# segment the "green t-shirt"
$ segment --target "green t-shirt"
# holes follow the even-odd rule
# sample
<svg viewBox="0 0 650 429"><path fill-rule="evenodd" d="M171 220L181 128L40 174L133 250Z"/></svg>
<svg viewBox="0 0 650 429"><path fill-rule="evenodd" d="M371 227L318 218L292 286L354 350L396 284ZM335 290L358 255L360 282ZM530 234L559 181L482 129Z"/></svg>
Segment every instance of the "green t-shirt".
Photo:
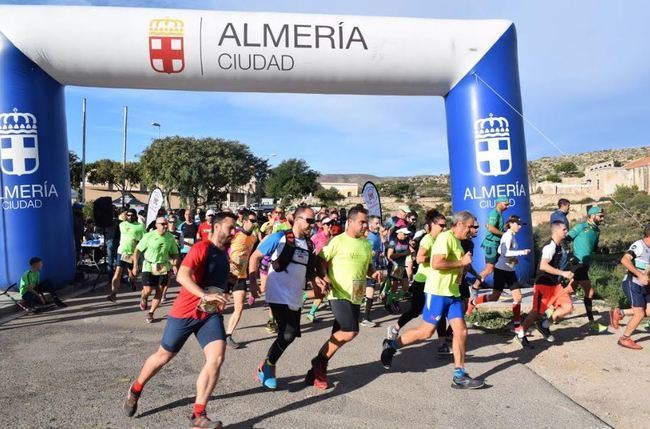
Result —
<svg viewBox="0 0 650 429"><path fill-rule="evenodd" d="M27 292L28 288L36 286L40 283L40 272L34 272L29 270L22 274L20 281L20 295L23 296Z"/></svg>
<svg viewBox="0 0 650 429"><path fill-rule="evenodd" d="M161 236L156 230L146 233L140 242L138 243L137 248L140 252L144 252L144 260L142 272L152 272L152 264L158 264L164 266L167 270L171 270L170 258L179 253L177 242L174 236L167 232Z"/></svg>
<svg viewBox="0 0 650 429"><path fill-rule="evenodd" d="M418 269L414 277L414 281L423 283L427 280L427 276L431 269L430 267L431 251L433 244L435 240L430 234L426 234L420 241L420 249L426 249L426 257L425 262L419 264Z"/></svg>
<svg viewBox="0 0 650 429"><path fill-rule="evenodd" d="M120 229L120 243L117 252L118 254L133 255L135 248L135 243L141 240L145 233L145 229L143 225L137 222L133 223L125 221L120 223L119 227Z"/></svg>
<svg viewBox="0 0 650 429"><path fill-rule="evenodd" d="M576 225L570 230L568 234L573 240L573 252L574 254L582 264L591 264L592 256L598 245L600 231L597 225L587 222L583 222Z"/></svg>
<svg viewBox="0 0 650 429"><path fill-rule="evenodd" d="M459 268L444 270L436 270L432 268L426 278L425 288L425 292L431 294L442 296L451 296L460 297L459 283L463 269ZM454 236L452 230L441 232L435 240L431 251L431 255L443 255L447 261L460 261L463 255L463 251L460 240Z"/></svg>
<svg viewBox="0 0 650 429"><path fill-rule="evenodd" d="M328 275L332 283L332 288L327 299L343 299L360 305L365 294L367 273L372 260L372 251L371 244L364 238L353 238L344 233L332 238L319 254L322 258L329 262Z"/></svg>
<svg viewBox="0 0 650 429"><path fill-rule="evenodd" d="M292 226L287 222L279 222L274 224L272 229L272 233L274 233L282 231L287 231L292 229Z"/></svg>
<svg viewBox="0 0 650 429"><path fill-rule="evenodd" d="M493 226L499 230L499 231L503 231L504 227L504 223L502 214L495 208L490 211L488 217L487 224ZM482 246L487 247L498 247L500 242L501 237L488 231L485 238L482 243Z"/></svg>

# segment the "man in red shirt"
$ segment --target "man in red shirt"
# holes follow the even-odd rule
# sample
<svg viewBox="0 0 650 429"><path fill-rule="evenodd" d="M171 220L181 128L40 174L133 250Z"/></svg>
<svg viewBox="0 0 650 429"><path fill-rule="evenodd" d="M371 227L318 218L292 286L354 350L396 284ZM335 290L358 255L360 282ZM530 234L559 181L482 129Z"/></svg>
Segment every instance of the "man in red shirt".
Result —
<svg viewBox="0 0 650 429"><path fill-rule="evenodd" d="M206 213L205 221L200 224L198 228L197 235L197 241L203 241L210 242L210 235L215 217L216 214L214 210L210 209Z"/></svg>
<svg viewBox="0 0 650 429"><path fill-rule="evenodd" d="M139 375L129 389L123 408L128 417L135 415L139 398L146 383L179 352L190 335L194 334L203 350L205 357L205 363L198 377L196 399L193 413L190 419L190 426L198 428L222 428L221 422L209 420L205 411L206 404L217 383L219 372L224 359L226 345L222 311L229 300L228 287L230 265L226 249L229 245L235 230L236 215L230 213L221 212L214 215L209 241L203 241L193 246L184 260L178 273L177 280L182 287L170 310L159 349L147 359Z"/></svg>

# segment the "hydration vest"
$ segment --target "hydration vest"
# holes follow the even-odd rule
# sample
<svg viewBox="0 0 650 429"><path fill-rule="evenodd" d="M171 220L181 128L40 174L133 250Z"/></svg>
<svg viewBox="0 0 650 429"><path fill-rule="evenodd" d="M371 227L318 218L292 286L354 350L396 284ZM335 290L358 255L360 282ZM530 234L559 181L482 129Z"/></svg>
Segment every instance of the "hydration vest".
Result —
<svg viewBox="0 0 650 429"><path fill-rule="evenodd" d="M284 244L281 252L277 256L276 258L271 260L271 264L275 272L287 271L286 270L289 264L294 263L303 264L294 260L294 256L297 249L295 242L296 237L292 230L284 231ZM308 261L302 265L308 266L308 271L315 266L315 262L314 245L312 241L308 239L305 239L307 243Z"/></svg>

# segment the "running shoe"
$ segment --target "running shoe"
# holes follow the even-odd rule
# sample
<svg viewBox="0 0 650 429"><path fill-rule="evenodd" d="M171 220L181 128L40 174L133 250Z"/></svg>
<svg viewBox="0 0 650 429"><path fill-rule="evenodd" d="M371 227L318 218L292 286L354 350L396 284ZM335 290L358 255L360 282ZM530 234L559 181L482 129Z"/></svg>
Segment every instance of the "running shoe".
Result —
<svg viewBox="0 0 650 429"><path fill-rule="evenodd" d="M619 329L620 324L620 320L622 319L620 312L620 308L616 307L615 309L609 311L610 320L611 326L615 329Z"/></svg>
<svg viewBox="0 0 650 429"><path fill-rule="evenodd" d="M228 335L226 338L226 342L227 346L233 349L237 349L240 348L240 344L233 339L231 335Z"/></svg>
<svg viewBox="0 0 650 429"><path fill-rule="evenodd" d="M127 417L133 417L137 411L138 402L140 395L133 392L132 389L133 383L129 388L126 399L123 405L123 411Z"/></svg>
<svg viewBox="0 0 650 429"><path fill-rule="evenodd" d="M145 320L148 323L152 323L154 322L154 318L153 313L149 312Z"/></svg>
<svg viewBox="0 0 650 429"><path fill-rule="evenodd" d="M448 355L452 354L452 352L447 342L445 340L445 342L439 345L438 348L438 355Z"/></svg>
<svg viewBox="0 0 650 429"><path fill-rule="evenodd" d="M387 339L384 339L383 344L383 350L381 354L381 361L385 369L391 369L393 357L397 350L390 345L391 341Z"/></svg>
<svg viewBox="0 0 650 429"><path fill-rule="evenodd" d="M535 324L536 329L540 332L547 342L554 342L554 337L551 332L549 328L543 326L542 322L537 321Z"/></svg>
<svg viewBox="0 0 650 429"><path fill-rule="evenodd" d="M327 308L329 304L329 302L327 302L323 301L318 307L318 311L319 311L323 310Z"/></svg>
<svg viewBox="0 0 650 429"><path fill-rule="evenodd" d="M360 323L361 326L366 327L376 327L377 325L376 323L367 319L363 319Z"/></svg>
<svg viewBox="0 0 650 429"><path fill-rule="evenodd" d="M607 326L594 321L595 322L590 322L588 328L589 331L595 333L602 333L607 331Z"/></svg>
<svg viewBox="0 0 650 429"><path fill-rule="evenodd" d="M311 360L312 367L307 373L305 379L306 384L317 388L322 390L326 390L329 386L327 375L327 363L317 357Z"/></svg>
<svg viewBox="0 0 650 429"><path fill-rule="evenodd" d="M141 300L139 306L141 311L146 311L148 307L148 305L147 301L143 300Z"/></svg>
<svg viewBox="0 0 650 429"><path fill-rule="evenodd" d="M521 337L517 335L514 336L514 341L520 345L522 349L523 348L533 348L526 336Z"/></svg>
<svg viewBox="0 0 650 429"><path fill-rule="evenodd" d="M269 390L273 390L277 389L277 380L275 374L275 366L270 365L266 359L258 368L257 375L257 380L261 383L263 387Z"/></svg>
<svg viewBox="0 0 650 429"><path fill-rule="evenodd" d="M485 380L474 379L470 377L466 372L460 377L453 376L452 382L452 387L458 389L479 389L485 386Z"/></svg>
<svg viewBox="0 0 650 429"><path fill-rule="evenodd" d="M273 319L269 319L266 324L265 326L265 330L269 333L277 333L277 326L274 320Z"/></svg>
<svg viewBox="0 0 650 429"><path fill-rule="evenodd" d="M251 307L255 304L256 298L254 296L250 295L249 295L247 299L247 304L248 302L249 307Z"/></svg>
<svg viewBox="0 0 650 429"><path fill-rule="evenodd" d="M620 337L617 343L619 346L635 350L639 350L643 349L643 347L639 345L633 340L629 337Z"/></svg>
<svg viewBox="0 0 650 429"><path fill-rule="evenodd" d="M203 412L197 416L193 415L190 418L190 428L207 429L219 429L223 428L222 421L213 421L208 418L206 413Z"/></svg>
<svg viewBox="0 0 650 429"><path fill-rule="evenodd" d="M393 326L389 326L387 329L387 339L390 340L396 340L399 334L399 330L398 330Z"/></svg>
<svg viewBox="0 0 650 429"><path fill-rule="evenodd" d="M554 306L549 306L545 312L545 316L549 319L551 319L553 314L555 310L553 307Z"/></svg>
<svg viewBox="0 0 650 429"><path fill-rule="evenodd" d="M647 322L644 326L646 330L650 331L650 322Z"/></svg>
<svg viewBox="0 0 650 429"><path fill-rule="evenodd" d="M107 300L114 303L116 302L116 294L112 293L106 297Z"/></svg>

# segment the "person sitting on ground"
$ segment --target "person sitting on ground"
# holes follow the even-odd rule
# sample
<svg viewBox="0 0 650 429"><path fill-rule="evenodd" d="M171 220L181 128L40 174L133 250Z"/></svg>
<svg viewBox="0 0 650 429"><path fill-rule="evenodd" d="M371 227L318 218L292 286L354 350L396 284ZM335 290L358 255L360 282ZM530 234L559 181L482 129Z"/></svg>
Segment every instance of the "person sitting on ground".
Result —
<svg viewBox="0 0 650 429"><path fill-rule="evenodd" d="M49 282L45 281L42 282L40 278L40 272L43 267L43 262L41 258L37 257L32 257L29 261L30 268L21 276L20 283L20 293L21 297L29 307L40 304L44 305L48 304L43 295L44 292L48 292L52 297L57 307L67 307L67 305L61 301Z"/></svg>

